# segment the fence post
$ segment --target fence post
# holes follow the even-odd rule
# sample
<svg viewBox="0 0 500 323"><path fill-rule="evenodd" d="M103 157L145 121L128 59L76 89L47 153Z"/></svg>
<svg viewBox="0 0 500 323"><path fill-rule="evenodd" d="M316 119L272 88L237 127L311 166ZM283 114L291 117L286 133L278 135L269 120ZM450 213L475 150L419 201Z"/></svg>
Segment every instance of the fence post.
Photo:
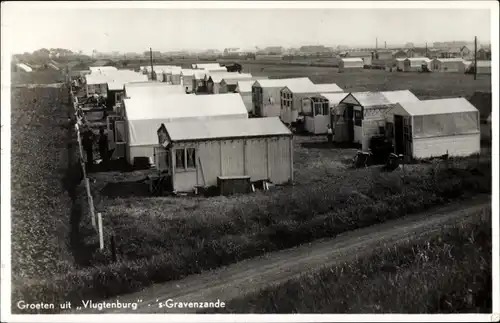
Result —
<svg viewBox="0 0 500 323"><path fill-rule="evenodd" d="M97 214L98 218L98 228L99 234L100 250L103 250L104 248L103 232L102 217L101 213L99 213Z"/></svg>

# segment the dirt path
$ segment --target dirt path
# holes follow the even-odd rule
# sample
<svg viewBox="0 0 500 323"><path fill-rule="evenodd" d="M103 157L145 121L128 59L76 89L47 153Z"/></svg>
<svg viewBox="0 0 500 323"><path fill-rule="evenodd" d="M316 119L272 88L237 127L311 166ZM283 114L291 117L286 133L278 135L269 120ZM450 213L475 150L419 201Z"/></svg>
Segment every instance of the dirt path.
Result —
<svg viewBox="0 0 500 323"><path fill-rule="evenodd" d="M479 196L466 202L447 205L434 210L342 234L333 239L317 241L294 248L272 253L212 271L186 277L185 279L151 286L141 291L108 300L107 302L114 302L118 300L122 303L141 301L136 311L129 309L106 309L101 311L85 309L77 310L72 313L125 313L129 312L138 313L195 313L197 309L169 309L164 306L160 308L159 304L169 299L179 302L222 301L226 303L233 299L247 294L273 284L279 284L297 276L322 267L336 265L372 253L375 249L389 245L393 246L417 235L422 236L441 229L444 224L467 216L474 212L491 206L490 196Z"/></svg>

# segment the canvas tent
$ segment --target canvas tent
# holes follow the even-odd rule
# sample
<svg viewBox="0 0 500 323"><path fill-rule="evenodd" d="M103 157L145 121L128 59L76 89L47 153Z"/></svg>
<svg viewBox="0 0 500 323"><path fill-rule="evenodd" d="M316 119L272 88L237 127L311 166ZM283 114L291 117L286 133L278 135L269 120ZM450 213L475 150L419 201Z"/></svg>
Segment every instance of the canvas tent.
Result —
<svg viewBox="0 0 500 323"><path fill-rule="evenodd" d="M334 83L326 84L310 84L306 83L302 84L295 84L286 85L281 91L281 111L280 116L282 121L286 124L290 124L296 121L299 116L299 114L303 112L303 105L308 105L308 98L313 95L321 93L338 93L344 91Z"/></svg>
<svg viewBox="0 0 500 323"><path fill-rule="evenodd" d="M173 94L156 97L140 98L134 97L124 100L124 119L123 130L126 133L125 146L126 157L129 163L133 164L136 157L149 157L152 161L154 151L153 146L157 144L158 140L156 130L159 124L175 121L185 121L223 119L228 120L249 118L241 97L237 94L224 94L208 96L203 96L180 94ZM123 138L123 134L120 138L116 138L119 140Z"/></svg>
<svg viewBox="0 0 500 323"><path fill-rule="evenodd" d="M480 152L479 111L464 98L452 98L450 99L441 99L399 103L387 114L387 122L392 124L396 153L410 156L419 159L441 156L447 154L451 156L467 156Z"/></svg>
<svg viewBox="0 0 500 323"><path fill-rule="evenodd" d="M255 81L252 87L252 94L253 110L255 115L261 117L276 117L281 116L281 89L287 86L293 86L291 85L306 87L314 85L309 78L302 78L273 79L259 80Z"/></svg>
<svg viewBox="0 0 500 323"><path fill-rule="evenodd" d="M364 62L362 58L346 58L344 57L339 59L339 72L351 71L355 70L359 70L363 69L364 65Z"/></svg>
<svg viewBox="0 0 500 323"><path fill-rule="evenodd" d="M163 141L157 143L155 155L156 168L163 170L167 170L173 191L182 192L192 191L196 187L217 186L220 178L248 178L252 182L268 180L275 184L283 184L293 180L293 152L292 133L276 118L246 119L242 118L231 120L197 120L182 122L175 121L168 123L162 124L158 132L165 132Z"/></svg>

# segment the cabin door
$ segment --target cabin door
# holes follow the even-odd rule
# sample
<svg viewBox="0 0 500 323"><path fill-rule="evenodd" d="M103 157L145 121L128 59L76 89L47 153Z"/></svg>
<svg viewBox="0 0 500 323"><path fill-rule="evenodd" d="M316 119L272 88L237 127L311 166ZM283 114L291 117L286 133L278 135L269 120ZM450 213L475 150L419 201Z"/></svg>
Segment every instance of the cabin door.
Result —
<svg viewBox="0 0 500 323"><path fill-rule="evenodd" d="M345 121L347 125L348 135L348 142L353 142L355 138L354 133L354 106L350 105L348 105L345 110Z"/></svg>
<svg viewBox="0 0 500 323"><path fill-rule="evenodd" d="M108 116L107 119L108 148L111 154L110 158L116 159L125 157L125 149L127 140L126 137L126 133L125 122L122 117L118 116Z"/></svg>

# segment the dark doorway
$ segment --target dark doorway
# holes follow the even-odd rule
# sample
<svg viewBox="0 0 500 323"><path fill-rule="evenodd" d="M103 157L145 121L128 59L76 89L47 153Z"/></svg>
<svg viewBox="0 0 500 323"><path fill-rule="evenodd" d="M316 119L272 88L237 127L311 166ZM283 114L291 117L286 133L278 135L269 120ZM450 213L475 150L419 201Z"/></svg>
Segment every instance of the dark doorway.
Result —
<svg viewBox="0 0 500 323"><path fill-rule="evenodd" d="M347 125L348 133L348 140L349 142L353 142L354 140L354 108L352 105L348 105L345 111L345 121Z"/></svg>
<svg viewBox="0 0 500 323"><path fill-rule="evenodd" d="M395 143L395 150L396 154L404 154L404 149L403 128L403 117L399 115L395 115L394 118L394 133L395 139L394 137Z"/></svg>

